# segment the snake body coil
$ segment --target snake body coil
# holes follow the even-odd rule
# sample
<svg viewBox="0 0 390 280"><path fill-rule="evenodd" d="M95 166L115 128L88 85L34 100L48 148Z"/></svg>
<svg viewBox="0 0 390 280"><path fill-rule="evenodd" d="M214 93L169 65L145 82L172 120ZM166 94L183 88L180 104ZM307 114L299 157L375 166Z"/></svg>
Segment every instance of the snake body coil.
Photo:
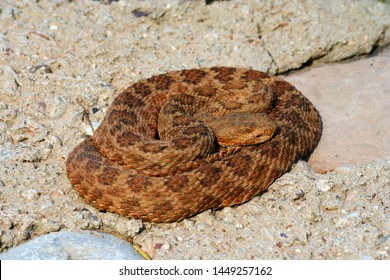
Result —
<svg viewBox="0 0 390 280"><path fill-rule="evenodd" d="M258 71L238 68L214 67L169 72L136 82L121 93L113 102L105 118L93 136L79 144L70 154L66 163L68 178L83 198L98 209L153 222L170 222L189 217L207 209L215 209L243 203L268 188L270 184L288 170L295 161L309 154L316 146L320 138L322 126L318 112L308 99L290 84L274 76Z"/></svg>

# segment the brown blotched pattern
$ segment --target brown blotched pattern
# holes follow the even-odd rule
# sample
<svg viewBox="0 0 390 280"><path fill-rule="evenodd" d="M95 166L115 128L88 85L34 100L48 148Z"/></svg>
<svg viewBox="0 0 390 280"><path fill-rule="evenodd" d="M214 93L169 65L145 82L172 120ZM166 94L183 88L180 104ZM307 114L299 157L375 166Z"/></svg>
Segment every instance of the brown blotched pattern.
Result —
<svg viewBox="0 0 390 280"><path fill-rule="evenodd" d="M189 69L191 70L182 71L181 73L182 79L183 77L182 81L189 84L197 84L209 73L203 69Z"/></svg>
<svg viewBox="0 0 390 280"><path fill-rule="evenodd" d="M271 183L289 169L292 163L311 152L317 144L320 138L322 127L320 116L314 106L292 85L274 76L254 70L224 67L214 67L178 71L157 75L145 80L138 81L124 91L115 99L103 121L92 137L79 144L70 154L66 163L68 178L83 198L97 208L106 211L115 212L128 217L154 222L170 222L189 217L207 209L215 209L242 203L267 189ZM234 153L223 153L224 146L220 148L207 132L204 122L197 119L197 114L202 117L209 115L218 117L233 112L239 119L241 111L265 114L277 127L271 139L262 143L242 147ZM174 127L167 129L168 137L160 139L158 131L164 129L165 122ZM169 134L179 131L179 136ZM243 137L238 132L236 138Z"/></svg>

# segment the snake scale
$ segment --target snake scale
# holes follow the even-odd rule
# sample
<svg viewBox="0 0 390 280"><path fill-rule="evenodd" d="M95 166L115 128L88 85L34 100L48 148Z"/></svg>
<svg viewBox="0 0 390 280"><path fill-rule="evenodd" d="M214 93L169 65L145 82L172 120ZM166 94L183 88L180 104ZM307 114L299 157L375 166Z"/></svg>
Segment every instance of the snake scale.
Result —
<svg viewBox="0 0 390 280"><path fill-rule="evenodd" d="M216 209L243 203L266 190L271 183L287 171L295 161L308 155L316 146L321 136L322 126L320 115L311 102L289 83L269 74L249 69L226 67L213 67L174 71L154 76L134 83L118 95L109 108L106 116L92 137L85 140L70 153L66 163L67 173L70 182L86 201L102 211L114 212L124 216L152 222L173 222L187 218L207 209Z"/></svg>

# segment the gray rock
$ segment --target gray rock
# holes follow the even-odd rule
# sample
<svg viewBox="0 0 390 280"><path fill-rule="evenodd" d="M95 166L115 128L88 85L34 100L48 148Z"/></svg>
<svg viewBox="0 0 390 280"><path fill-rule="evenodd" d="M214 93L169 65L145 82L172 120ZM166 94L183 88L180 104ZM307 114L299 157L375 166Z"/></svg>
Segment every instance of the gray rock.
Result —
<svg viewBox="0 0 390 280"><path fill-rule="evenodd" d="M141 260L143 259L134 249L131 245L123 240L108 234L97 232L76 233L72 232L57 232L41 236L10 250L0 255L0 260L117 260L124 259Z"/></svg>

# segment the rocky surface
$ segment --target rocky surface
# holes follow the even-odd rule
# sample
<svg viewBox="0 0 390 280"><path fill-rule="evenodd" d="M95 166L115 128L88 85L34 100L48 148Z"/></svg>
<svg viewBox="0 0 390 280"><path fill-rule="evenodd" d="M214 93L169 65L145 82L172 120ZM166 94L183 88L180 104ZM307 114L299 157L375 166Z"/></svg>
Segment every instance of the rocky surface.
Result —
<svg viewBox="0 0 390 280"><path fill-rule="evenodd" d="M344 64L316 67L322 64L367 54L389 43L390 5L374 1L335 1L324 3L320 1L216 1L208 5L201 1L121 1L106 4L96 1L6 1L0 3L0 142L0 248L1 252L36 237L58 231L102 230L135 242L154 258L211 259L267 258L285 259L389 259L389 194L390 190L388 140L388 113L380 112L388 103L388 51L376 57ZM164 225L149 224L127 219L111 213L101 213L81 200L66 178L65 160L69 152L90 133L89 124L82 119L87 111L93 124L99 124L113 99L120 90L133 81L170 70L215 65L248 67L272 73L280 73L311 65L310 69L287 77L319 107L324 123L324 142L328 148L317 154L313 167L326 174L315 173L308 164L301 162L274 183L268 192L241 206L217 211L208 211L182 222ZM357 148L353 139L369 136L373 138ZM340 126L351 124L351 119L360 124L352 127ZM364 152L372 157L363 159ZM338 115L343 121L336 122Z"/></svg>

